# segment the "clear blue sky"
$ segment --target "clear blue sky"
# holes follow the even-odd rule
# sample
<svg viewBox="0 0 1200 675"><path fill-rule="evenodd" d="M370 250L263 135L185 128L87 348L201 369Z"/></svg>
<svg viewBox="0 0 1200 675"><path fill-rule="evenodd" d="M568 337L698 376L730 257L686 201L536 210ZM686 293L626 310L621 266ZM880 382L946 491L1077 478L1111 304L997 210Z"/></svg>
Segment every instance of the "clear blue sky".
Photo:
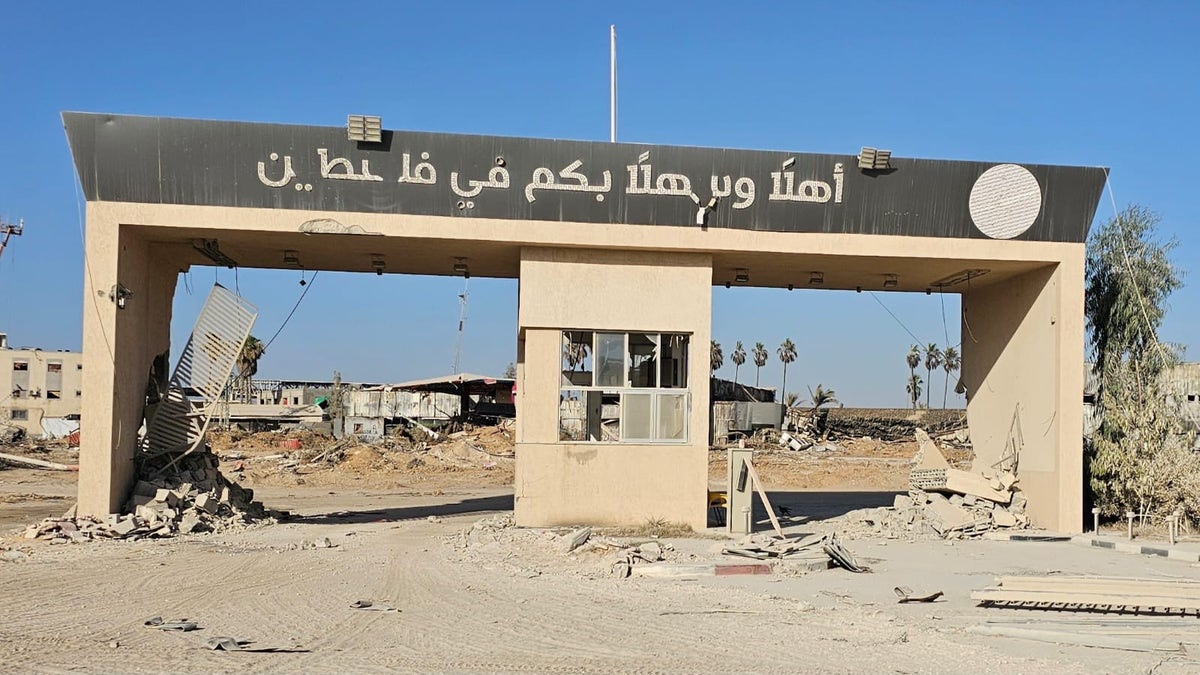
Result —
<svg viewBox="0 0 1200 675"><path fill-rule="evenodd" d="M618 25L621 141L852 153L864 144L889 148L904 156L1110 166L1117 204L1139 201L1162 214L1162 233L1180 238L1175 261L1193 271L1200 256L1194 160L1200 153L1195 112L1200 105L1195 37L1200 30L1200 3L962 2L894 3L313 3L295 2L146 3L133 10L102 4L9 3L0 13L4 50L0 76L0 217L26 219L27 231L0 258L0 327L18 344L77 349L81 338L82 257L79 196L59 113L68 110L337 125L351 112L380 114L388 128L542 137L605 140L608 132L608 25ZM264 359L259 370L266 377L328 378L336 367L349 379L389 381L442 374L451 368L461 279L324 274ZM905 353L913 340L869 295L715 288L713 333L729 353L735 340L775 347L789 336L802 356L789 370L789 390L820 382L835 388L848 405L904 405ZM473 279L463 368L498 374L515 355L515 281ZM241 270L237 286L262 311L255 333L265 339L277 329L301 291L296 273ZM882 293L880 297L922 341L958 343L958 297L945 297L949 329L943 330L941 297ZM1163 338L1186 344L1195 343L1200 282L1191 276L1173 299ZM212 268L196 268L177 292L175 338L185 335L214 276ZM763 373L763 384L779 385L775 360ZM1112 217L1107 195L1097 217ZM220 270L222 284L234 285L232 272ZM934 377L935 405L943 382Z"/></svg>

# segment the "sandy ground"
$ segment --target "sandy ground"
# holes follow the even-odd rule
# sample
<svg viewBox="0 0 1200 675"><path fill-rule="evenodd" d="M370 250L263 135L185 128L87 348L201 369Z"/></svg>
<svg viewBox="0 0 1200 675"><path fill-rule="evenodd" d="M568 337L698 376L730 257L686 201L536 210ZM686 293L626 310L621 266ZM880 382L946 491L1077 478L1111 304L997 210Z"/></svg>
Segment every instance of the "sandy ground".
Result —
<svg viewBox="0 0 1200 675"><path fill-rule="evenodd" d="M1181 656L1059 646L969 634L966 629L987 620L1037 620L1055 613L979 608L968 599L971 590L989 585L997 574L1053 572L1198 578L1198 566L1058 543L854 541L852 550L874 570L861 576L838 570L803 573L784 568L772 576L683 579L616 579L607 573L609 560L597 554L565 555L555 533L509 528L463 535L477 521L511 510L512 489L495 484L497 467L413 473L375 468L357 477L328 475L318 481L245 464L244 479L270 507L295 513L290 522L216 535L194 535L165 540L58 545L12 539L17 527L70 506L74 474L15 469L0 470L0 534L27 557L0 563L0 673L326 672L749 673L1200 673L1200 663ZM804 515L788 520L793 533L822 531L822 520L855 508L890 503L892 492L864 478L862 484L817 484L807 491L774 490L772 500ZM668 540L671 562L732 562L719 554L723 535L713 530L700 537ZM215 653L202 645L216 635L254 641L252 646L290 650L271 653ZM864 462L822 459L800 470L781 457L765 459L803 475L836 475L843 463L858 471ZM897 605L891 588L898 585L947 593L944 601L928 605ZM168 634L141 624L155 615L197 621L200 631ZM1176 635L1200 644L1200 619L1181 619ZM350 609L355 600L373 600L402 610L388 613ZM306 548L304 543L328 537L332 548ZM714 453L714 473L721 474L719 453Z"/></svg>

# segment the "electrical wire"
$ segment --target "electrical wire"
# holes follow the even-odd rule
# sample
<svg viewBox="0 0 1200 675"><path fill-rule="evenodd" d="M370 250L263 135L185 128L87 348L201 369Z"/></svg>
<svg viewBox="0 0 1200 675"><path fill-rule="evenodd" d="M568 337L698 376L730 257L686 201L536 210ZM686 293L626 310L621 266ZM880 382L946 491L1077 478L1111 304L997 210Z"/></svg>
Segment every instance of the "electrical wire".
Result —
<svg viewBox="0 0 1200 675"><path fill-rule="evenodd" d="M1148 331L1164 365L1172 361L1157 336L1157 331L1148 313L1147 304L1136 278L1124 236L1117 237L1121 243L1122 255L1125 263L1127 275L1132 286ZM1123 236L1125 232L1125 222L1121 219L1112 185L1112 178L1108 176L1106 182L1106 186L1115 220L1121 228ZM1200 426L1195 414L1188 406L1181 406L1192 423L1196 426Z"/></svg>
<svg viewBox="0 0 1200 675"><path fill-rule="evenodd" d="M877 296L875 292L871 291L867 291L885 311L914 339L918 345L924 344L923 340L915 335Z"/></svg>
<svg viewBox="0 0 1200 675"><path fill-rule="evenodd" d="M295 313L308 292L312 287L320 271L316 271L312 276L307 283L297 301L279 328L263 347L264 351L272 344L279 335Z"/></svg>

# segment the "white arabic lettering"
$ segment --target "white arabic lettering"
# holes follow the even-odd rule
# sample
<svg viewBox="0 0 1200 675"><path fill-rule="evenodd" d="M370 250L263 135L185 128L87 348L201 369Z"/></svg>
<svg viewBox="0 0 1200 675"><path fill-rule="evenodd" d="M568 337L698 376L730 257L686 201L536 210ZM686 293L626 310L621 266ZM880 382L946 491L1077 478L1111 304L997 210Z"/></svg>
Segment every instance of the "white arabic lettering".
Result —
<svg viewBox="0 0 1200 675"><path fill-rule="evenodd" d="M472 198L481 193L484 188L507 189L510 185L510 178L508 170L504 167L494 166L489 172L487 181L472 180L466 181L470 189L464 189L459 186L458 171L452 171L450 175L450 182L451 188L456 195L467 198Z"/></svg>
<svg viewBox="0 0 1200 675"><path fill-rule="evenodd" d="M292 157L284 155L283 160L283 177L277 180L271 180L266 175L266 167L263 161L257 162L258 176L260 182L266 186L278 188L286 186L296 175L292 166ZM278 161L279 157L278 153L272 152L269 156L272 162Z"/></svg>
<svg viewBox="0 0 1200 675"><path fill-rule="evenodd" d="M324 148L318 148L317 152L321 161L321 174L322 178L337 180L372 181L383 181L382 177L369 173L369 160L365 159L361 160L361 173L356 173L350 160L343 158L335 158L331 160L328 157L328 150ZM331 173L336 166L344 168L344 173Z"/></svg>
<svg viewBox="0 0 1200 675"><path fill-rule="evenodd" d="M537 200L533 190L547 190L594 193L597 201L604 201L604 193L610 192L611 186L611 174L608 170L602 171L603 185L592 186L587 176L577 170L583 165L582 160L575 160L559 172L559 176L565 181L571 180L575 182L558 182L550 168L540 167L534 170L530 182L525 188L525 194L527 201L531 203Z"/></svg>
<svg viewBox="0 0 1200 675"><path fill-rule="evenodd" d="M411 158L409 153L403 153L402 158L402 173L397 182L430 185L436 184L436 169L427 161L430 156L428 152L422 152L420 157L423 161L417 164L415 168L415 174L410 168Z"/></svg>
<svg viewBox="0 0 1200 675"><path fill-rule="evenodd" d="M731 206L735 209L744 209L752 205L755 199L755 185L753 179L746 177L740 177L734 182L730 176L712 176L711 181L712 195L717 198L723 198L735 194L740 199Z"/></svg>
<svg viewBox="0 0 1200 675"><path fill-rule="evenodd" d="M779 171L771 173L773 186L772 191L768 198L771 201L789 201L813 203L827 203L836 196L836 203L841 203L843 173L841 164L836 164L834 171L834 181L837 187L835 192L828 182L816 180L805 180L796 185L795 171ZM782 168L787 169L794 165L796 158L790 158L783 163Z"/></svg>
<svg viewBox="0 0 1200 675"><path fill-rule="evenodd" d="M630 180L626 190L626 194L635 195L688 196L694 203L699 204L701 199L692 191L690 180L686 175L667 173L661 174L652 183L652 165L647 163L649 159L649 152L644 152L639 156L637 165L627 165ZM639 182L639 171L642 177Z"/></svg>

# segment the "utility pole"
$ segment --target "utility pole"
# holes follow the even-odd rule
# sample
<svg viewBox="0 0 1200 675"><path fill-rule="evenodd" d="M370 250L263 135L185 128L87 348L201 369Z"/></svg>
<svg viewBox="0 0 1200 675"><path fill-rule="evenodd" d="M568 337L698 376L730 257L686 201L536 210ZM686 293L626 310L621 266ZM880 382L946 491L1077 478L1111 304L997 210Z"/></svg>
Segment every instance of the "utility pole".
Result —
<svg viewBox="0 0 1200 675"><path fill-rule="evenodd" d="M2 256L3 252L9 241L11 236L20 236L23 232L23 219L14 225L0 221L0 234L4 235L0 243L0 256Z"/></svg>
<svg viewBox="0 0 1200 675"><path fill-rule="evenodd" d="M458 295L460 306L460 312L453 368L453 373L457 374L461 372L461 362L462 344L467 310L468 292L469 276L464 281L464 291Z"/></svg>

